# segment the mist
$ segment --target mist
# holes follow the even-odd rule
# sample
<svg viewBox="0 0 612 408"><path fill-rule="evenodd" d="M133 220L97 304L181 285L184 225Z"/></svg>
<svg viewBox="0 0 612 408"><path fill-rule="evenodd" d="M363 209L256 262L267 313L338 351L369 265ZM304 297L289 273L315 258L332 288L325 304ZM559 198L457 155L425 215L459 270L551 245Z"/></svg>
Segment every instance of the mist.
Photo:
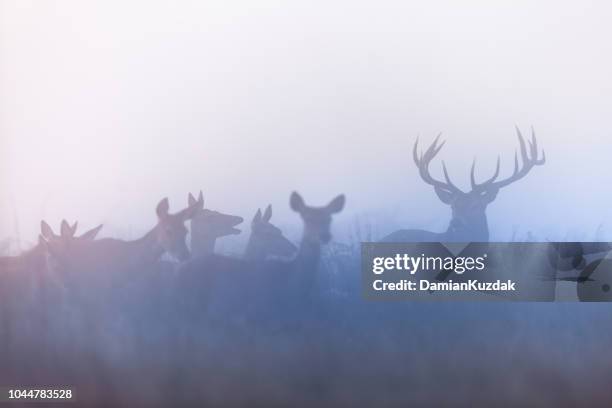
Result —
<svg viewBox="0 0 612 408"><path fill-rule="evenodd" d="M514 227L554 241L571 234L589 237L603 224L602 237L611 240L607 167L611 144L609 129L612 61L607 50L612 31L608 24L612 9L608 2L432 1L426 3L335 1L301 3L228 1L159 2L1 1L0 7L0 238L13 237L25 243L35 242L41 218L55 225L64 217L89 227L105 222L104 235L138 236L154 225L156 202L167 196L174 212L186 206L188 192L204 191L208 207L250 218L257 208L273 203L276 223L296 238L300 226L288 205L289 192L299 190L310 204L322 205L341 192L347 194L347 207L334 227L337 239L344 240L356 217L366 215L384 233L401 226L445 230L450 211L419 178L410 154L417 135L425 146L441 131L447 143L431 167L434 174L441 175L441 159L447 163L454 182L467 188L472 158L477 157L477 177L490 178L498 154L502 161L502 176L511 172L516 143L515 124L527 135L533 125L548 162L532 171L528 177L502 190L488 212L493 240L506 240Z"/></svg>
<svg viewBox="0 0 612 408"><path fill-rule="evenodd" d="M608 183L612 86L610 50L612 3L604 1L337 1L65 1L0 0L0 253L22 254L37 241L42 218L57 230L60 220L79 221L79 234L103 222L101 237L139 238L156 224L156 204L168 196L172 213L186 208L188 193L204 192L206 207L244 217L243 234L223 238L214 250L231 255L241 253L254 212L272 203L274 224L296 243L303 225L289 207L290 192L299 191L309 206L322 206L343 192L347 205L333 216L333 242L322 251L313 270L314 289L303 291L280 285L253 292L251 282L267 283L261 269L250 270L251 281L223 272L218 287L208 284L205 267L190 275L165 260L140 267L104 268L105 262L78 263L88 268L60 269L44 241L23 257L4 258L6 264L20 263L0 284L0 384L78 384L83 400L109 406L115 401L177 403L177 397L207 405L241 405L258 401L356 405L407 402L423 405L431 398L451 405L474 399L482 404L562 405L608 401L610 310L606 303L378 303L365 301L359 279L359 241L376 239L403 227L441 232L447 229L451 211L420 178L411 156L417 136L423 149L441 132L446 143L430 167L433 175L441 178L443 160L453 181L467 191L474 157L478 181L490 178L499 155L502 178L512 173L517 142L515 125L528 137L533 126L548 161L500 192L487 211L490 240L612 241L612 215ZM121 261L121 257L95 252L97 261ZM571 294L576 297L577 282L562 282Z"/></svg>

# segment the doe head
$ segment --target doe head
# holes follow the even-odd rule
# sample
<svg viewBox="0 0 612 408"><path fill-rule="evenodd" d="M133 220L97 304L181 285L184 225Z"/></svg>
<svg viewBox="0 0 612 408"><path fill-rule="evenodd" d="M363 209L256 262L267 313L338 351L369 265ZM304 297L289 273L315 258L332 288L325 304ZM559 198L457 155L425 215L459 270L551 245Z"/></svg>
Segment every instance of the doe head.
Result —
<svg viewBox="0 0 612 408"><path fill-rule="evenodd" d="M297 192L293 192L290 197L290 207L295 211L299 213L304 223L304 239L324 243L328 243L331 239L331 233L330 228L332 219L332 215L341 211L345 204L345 195L340 195L335 198L328 204L322 207L315 207L307 206L302 198Z"/></svg>
<svg viewBox="0 0 612 408"><path fill-rule="evenodd" d="M213 238L215 239L230 235L236 235L241 233L241 230L235 227L244 221L243 217L226 214L216 211L204 208L204 199L202 191L200 191L197 199L189 192L188 201L189 206L196 206L197 209L191 221L191 229L192 239L198 240L200 237Z"/></svg>
<svg viewBox="0 0 612 408"><path fill-rule="evenodd" d="M292 255L297 251L297 247L283 235L281 230L270 222L272 215L272 208L269 204L262 215L261 209L258 209L251 223L251 239L260 245L260 249L265 255L274 256L287 257Z"/></svg>
<svg viewBox="0 0 612 408"><path fill-rule="evenodd" d="M156 207L156 212L158 219L158 223L156 228L158 244L169 254L180 261L184 261L190 258L190 253L187 247L186 242L187 229L185 225L186 221L194 217L198 209L198 205L192 205L175 214L169 214L169 202L167 198L163 198Z"/></svg>

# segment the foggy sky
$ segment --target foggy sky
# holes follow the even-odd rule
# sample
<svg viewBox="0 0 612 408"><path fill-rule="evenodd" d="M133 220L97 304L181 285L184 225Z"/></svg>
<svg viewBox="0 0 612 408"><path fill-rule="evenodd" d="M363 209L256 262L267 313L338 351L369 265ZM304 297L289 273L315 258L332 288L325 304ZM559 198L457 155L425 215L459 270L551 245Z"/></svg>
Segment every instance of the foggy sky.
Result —
<svg viewBox="0 0 612 408"><path fill-rule="evenodd" d="M256 209L272 202L279 225L298 227L298 218L287 208L290 191L299 190L309 204L325 204L340 192L348 195L347 207L335 224L341 238L359 214L369 214L385 233L392 225L444 230L451 212L419 178L410 156L417 134L425 144L441 131L447 142L431 169L440 176L440 159L445 159L454 182L467 187L472 158L478 157L477 173L482 180L492 174L497 155L501 155L503 175L512 171L516 124L527 133L533 124L548 159L547 165L533 169L528 177L502 190L488 212L494 239L507 240L514 225L554 240L584 231L590 239L602 221L606 238L612 240L612 210L608 204L612 70L610 48L612 7L609 2L521 1L372 1L250 2L244 1L118 2L0 0L0 239L19 234L24 242L34 242L41 217L56 225L63 218L78 220L85 227L105 223L103 235L143 233L155 223L154 207L166 195L174 211L185 207L187 192L204 190L208 207L250 218Z"/></svg>

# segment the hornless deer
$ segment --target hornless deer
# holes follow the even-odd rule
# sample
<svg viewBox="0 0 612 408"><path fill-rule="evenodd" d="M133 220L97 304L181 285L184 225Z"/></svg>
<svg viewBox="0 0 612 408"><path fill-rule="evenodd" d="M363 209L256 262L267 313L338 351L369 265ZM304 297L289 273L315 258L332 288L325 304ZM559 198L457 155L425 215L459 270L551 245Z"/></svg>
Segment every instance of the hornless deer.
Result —
<svg viewBox="0 0 612 408"><path fill-rule="evenodd" d="M191 292L195 299L195 306L198 310L210 302L218 303L225 313L257 313L263 304L281 304L279 308L272 307L266 309L276 313L287 312L289 304L295 304L296 300L307 298L312 292L321 255L321 246L331 240L330 228L333 214L340 212L344 208L345 196L341 194L324 207L311 207L306 205L300 195L294 192L290 198L290 207L300 214L304 224L302 240L297 253L293 259L288 261L276 260L250 261L213 254L195 258L182 265L178 273L178 289L186 294ZM183 297L184 301L191 303L191 299ZM253 307L254 300L260 307Z"/></svg>
<svg viewBox="0 0 612 408"><path fill-rule="evenodd" d="M106 324L113 324L120 310L125 313L138 313L137 321L142 323L142 316L151 316L153 307L161 305L160 296L164 296L174 268L174 264L159 262L164 252L183 262L191 256L186 244L187 229L184 223L192 217L196 210L195 206L189 207L175 214L170 214L168 199L164 198L156 207L158 222L148 233L138 240L130 241L108 238L104 238L87 243L69 240L63 245L49 245L50 258L54 261L54 272L66 282L68 304L79 305L74 309L78 314L83 334L93 344L103 338L99 334L105 330Z"/></svg>
<svg viewBox="0 0 612 408"><path fill-rule="evenodd" d="M522 163L520 167L517 153L515 153L515 165L513 174L509 178L502 180L497 180L500 170L500 160L498 155L495 173L492 177L481 183L477 183L475 179L475 159L472 165L470 174L471 190L467 193L462 191L451 182L444 161L442 164L445 181L436 180L429 174L429 165L432 159L436 156L443 146L444 142L438 145L439 135L425 152L417 153L418 139L415 143L413 151L413 158L421 177L425 182L433 187L439 199L444 203L451 206L452 216L447 232L437 233L421 230L398 230L383 238L380 242L489 242L489 233L486 214L487 205L494 201L500 189L526 176L533 167L545 163L545 155L543 151L541 159L539 157L537 142L533 128L528 150L520 129L516 128Z"/></svg>
<svg viewBox="0 0 612 408"><path fill-rule="evenodd" d="M251 234L249 238L243 258L250 261L259 260L265 260L269 256L288 257L293 255L296 251L297 247L283 235L281 230L277 227L270 223L272 212L272 208L269 204L262 216L261 209L258 209L251 223Z"/></svg>
<svg viewBox="0 0 612 408"><path fill-rule="evenodd" d="M194 256L205 255L214 253L215 245L217 239L225 236L240 234L241 231L235 227L243 222L243 218L238 216L229 215L204 208L204 198L201 190L197 200L190 192L188 196L188 202L189 206L196 206L197 208L195 213L191 220L191 249Z"/></svg>
<svg viewBox="0 0 612 408"><path fill-rule="evenodd" d="M74 237L77 227L76 221L71 227L64 219L61 224L61 231L60 235L55 234L50 226L43 220L41 223L41 232L37 245L21 254L14 256L6 256L0 257L0 273L9 272L21 273L32 272L44 272L47 267L47 251L49 245L57 246L62 244L65 240L72 239L87 241L93 240L103 225L101 225L85 233L78 237Z"/></svg>
<svg viewBox="0 0 612 408"><path fill-rule="evenodd" d="M61 235L56 235L51 228L45 221L41 221L41 233L38 244L33 248L18 256L0 258L0 318L5 336L0 343L5 344L23 328L23 324L29 324L41 330L37 335L42 336L47 334L45 328L48 323L49 316L53 313L51 308L61 296L63 285L52 272L48 265L48 253L49 245L60 246L69 240L89 241L94 239L101 226L95 228L75 238L77 223L71 226L64 220L61 227ZM33 319L37 319L36 324L32 325Z"/></svg>
<svg viewBox="0 0 612 408"><path fill-rule="evenodd" d="M122 274L129 271L145 272L154 266L165 252L182 262L191 257L185 241L187 233L184 223L195 214L197 207L191 206L175 214L170 214L168 199L164 198L157 206L156 211L159 223L139 240L127 241L111 238L105 238L85 243L72 241L68 241L60 245L49 245L49 251L63 272L74 273L75 277L87 275L87 281L93 278L110 279L112 275L121 279Z"/></svg>

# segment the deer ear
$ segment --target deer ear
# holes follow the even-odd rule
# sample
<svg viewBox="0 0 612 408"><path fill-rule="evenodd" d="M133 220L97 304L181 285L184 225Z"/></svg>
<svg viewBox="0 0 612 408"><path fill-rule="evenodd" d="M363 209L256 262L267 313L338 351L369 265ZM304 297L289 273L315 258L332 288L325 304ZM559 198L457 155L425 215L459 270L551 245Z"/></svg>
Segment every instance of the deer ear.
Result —
<svg viewBox="0 0 612 408"><path fill-rule="evenodd" d="M445 204L450 205L454 202L455 198L455 194L452 193L443 189L436 187L434 187L435 192L439 199Z"/></svg>
<svg viewBox="0 0 612 408"><path fill-rule="evenodd" d="M72 238L75 234L78 226L78 221L74 221L76 222L72 225L71 230L71 236Z"/></svg>
<svg viewBox="0 0 612 408"><path fill-rule="evenodd" d="M62 248L61 244L57 241L49 241L39 235L39 243L47 254L57 259L61 258L63 246Z"/></svg>
<svg viewBox="0 0 612 408"><path fill-rule="evenodd" d="M191 219L194 217L199 209L199 202L196 202L196 203L179 212L177 215L179 217L184 221Z"/></svg>
<svg viewBox="0 0 612 408"><path fill-rule="evenodd" d="M297 192L293 192L290 197L290 205L291 209L297 212L300 212L304 210L305 206L304 200L303 199Z"/></svg>
<svg viewBox="0 0 612 408"><path fill-rule="evenodd" d="M94 240L97 235L102 228L104 224L100 224L100 225L86 232L79 237L80 239L87 240Z"/></svg>
<svg viewBox="0 0 612 408"><path fill-rule="evenodd" d="M62 238L67 238L72 237L72 229L66 220L62 220L61 225L60 234Z"/></svg>
<svg viewBox="0 0 612 408"><path fill-rule="evenodd" d="M261 223L262 217L261 209L258 209L253 218L251 224L254 225Z"/></svg>
<svg viewBox="0 0 612 408"><path fill-rule="evenodd" d="M48 239L52 239L56 237L56 236L52 229L46 221L42 220L41 223L41 233L44 238Z"/></svg>
<svg viewBox="0 0 612 408"><path fill-rule="evenodd" d="M204 199L203 192L200 190L198 197L198 200L197 200L200 205L200 209L204 210Z"/></svg>
<svg viewBox="0 0 612 408"><path fill-rule="evenodd" d="M169 203L168 198L163 198L158 204L156 208L156 213L158 217L159 218L163 218L168 216L169 210Z"/></svg>
<svg viewBox="0 0 612 408"><path fill-rule="evenodd" d="M56 247L57 245L57 241L53 242L55 243L49 241L44 237L40 234L39 233L38 240L38 244L40 249L50 255L57 257L57 253L58 251Z"/></svg>
<svg viewBox="0 0 612 408"><path fill-rule="evenodd" d="M263 215L263 221L268 222L269 222L272 216L272 209L271 205L268 205Z"/></svg>
<svg viewBox="0 0 612 408"><path fill-rule="evenodd" d="M327 206L327 210L331 213L336 213L340 212L343 208L345 204L345 196L342 194L333 199Z"/></svg>
<svg viewBox="0 0 612 408"><path fill-rule="evenodd" d="M193 206L197 202L194 196L190 193L188 195L188 206Z"/></svg>

